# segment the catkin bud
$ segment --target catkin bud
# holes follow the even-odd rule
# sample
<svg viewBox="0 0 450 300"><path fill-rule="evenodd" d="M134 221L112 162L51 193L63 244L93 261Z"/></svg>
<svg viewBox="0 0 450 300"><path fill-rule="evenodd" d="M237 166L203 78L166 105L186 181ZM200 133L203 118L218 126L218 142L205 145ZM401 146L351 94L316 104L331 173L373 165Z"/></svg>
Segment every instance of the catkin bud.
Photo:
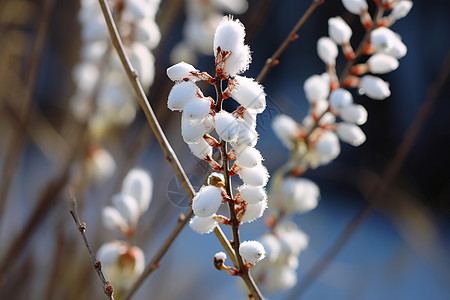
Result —
<svg viewBox="0 0 450 300"><path fill-rule="evenodd" d="M137 201L141 214L147 210L150 203L153 186L153 182L150 176L146 171L139 169L131 169L125 177L123 181L122 188L122 193L133 197Z"/></svg>
<svg viewBox="0 0 450 300"><path fill-rule="evenodd" d="M381 78L369 75L364 75L366 76L363 76L360 83L360 87L365 94L369 97L373 99L379 100L383 100L388 97L389 97L391 93L390 92L388 83L382 80Z"/></svg>
<svg viewBox="0 0 450 300"><path fill-rule="evenodd" d="M194 197L192 201L192 208L196 216L203 217L207 217L211 216L216 213L223 200L222 194L220 189L214 186L203 186L199 191Z"/></svg>
<svg viewBox="0 0 450 300"><path fill-rule="evenodd" d="M268 183L269 175L267 169L261 164L251 168L242 167L240 172L239 173L240 178L241 178L246 185L257 186L264 186Z"/></svg>
<svg viewBox="0 0 450 300"><path fill-rule="evenodd" d="M342 18L338 16L339 17L330 18L328 21L328 31L329 35L337 44L341 45L349 42L352 35L352 30L349 26Z"/></svg>
<svg viewBox="0 0 450 300"><path fill-rule="evenodd" d="M266 190L262 187L258 187L247 185L244 184L238 188L241 198L245 201L250 204L254 204L267 199L267 197Z"/></svg>
<svg viewBox="0 0 450 300"><path fill-rule="evenodd" d="M393 8L390 15L389 15L393 20L397 20L406 17L410 11L413 5L413 2L411 1L405 0L401 0L396 3Z"/></svg>
<svg viewBox="0 0 450 300"><path fill-rule="evenodd" d="M254 204L248 204L244 213L240 219L241 223L249 223L261 218L264 212L267 207L267 200L263 200L265 201L261 201Z"/></svg>
<svg viewBox="0 0 450 300"><path fill-rule="evenodd" d="M240 151L237 151L236 155L240 166L247 167L249 168L254 167L259 164L261 164L262 159L262 155L261 154L256 148L251 147L247 147Z"/></svg>
<svg viewBox="0 0 450 300"><path fill-rule="evenodd" d="M238 122L237 120L232 114L222 110L214 116L215 125L216 131L221 139L228 142L231 142L236 140L238 135Z"/></svg>
<svg viewBox="0 0 450 300"><path fill-rule="evenodd" d="M250 78L245 77L241 76L236 76L234 82L235 86L231 91L231 95L236 101L247 109L251 109L256 112L259 113L263 112L266 106L266 96L264 92L263 87L257 82Z"/></svg>
<svg viewBox="0 0 450 300"><path fill-rule="evenodd" d="M330 91L330 87L327 83L323 78L322 76L318 75L312 75L305 81L303 86L306 97L309 102L312 103L325 99L328 97Z"/></svg>
<svg viewBox="0 0 450 300"><path fill-rule="evenodd" d="M263 259L264 259L266 253L262 244L256 241L243 241L239 247L239 251L242 257L246 262L250 262L254 263L258 262Z"/></svg>
<svg viewBox="0 0 450 300"><path fill-rule="evenodd" d="M353 14L360 15L363 11L367 11L368 7L366 0L342 0L342 3L344 6L349 12Z"/></svg>
<svg viewBox="0 0 450 300"><path fill-rule="evenodd" d="M357 124L357 125L361 125L365 123L366 123L368 114L366 109L361 105L357 105L353 104L344 108L339 111L340 115L340 116L344 121Z"/></svg>
<svg viewBox="0 0 450 300"><path fill-rule="evenodd" d="M367 62L369 66L370 72L374 74L382 74L387 73L393 71L398 68L399 64L398 60L394 57L383 53L378 53L373 55L369 58Z"/></svg>
<svg viewBox="0 0 450 300"><path fill-rule="evenodd" d="M356 125L351 123L342 122L337 124L337 128L336 132L341 140L350 144L354 146L358 146L365 142L366 138L365 134L364 133L360 128L360 127Z"/></svg>
<svg viewBox="0 0 450 300"><path fill-rule="evenodd" d="M193 81L197 81L198 79L194 76L192 76L191 72L198 72L198 70L193 66L189 64L182 61L182 62L176 64L172 66L167 69L167 74L170 79L175 82L182 81L186 78L187 78Z"/></svg>
<svg viewBox="0 0 450 300"><path fill-rule="evenodd" d="M344 89L340 88L338 88L330 93L330 97L329 99L331 108L334 110L339 112L342 109L352 104L353 103L353 99L352 94L348 91Z"/></svg>
<svg viewBox="0 0 450 300"><path fill-rule="evenodd" d="M184 81L174 85L171 90L168 97L168 108L173 111L176 110L182 111L187 102L197 96L198 88L196 84L190 81Z"/></svg>
<svg viewBox="0 0 450 300"><path fill-rule="evenodd" d="M335 65L336 58L338 54L338 49L334 41L331 39L327 37L322 37L318 40L317 45L317 51L320 58L326 65Z"/></svg>
<svg viewBox="0 0 450 300"><path fill-rule="evenodd" d="M202 98L194 97L186 103L183 109L183 116L184 118L188 118L194 120L202 119L208 115L210 113L211 109L211 98L205 97Z"/></svg>
<svg viewBox="0 0 450 300"><path fill-rule="evenodd" d="M201 159L205 159L207 156L212 157L212 148L204 139L200 139L199 138L198 143L189 143L188 145L193 155Z"/></svg>
<svg viewBox="0 0 450 300"><path fill-rule="evenodd" d="M217 225L217 222L214 220L215 214L212 215L207 217L203 217L195 216L190 220L189 225L191 229L201 234L206 234L212 232Z"/></svg>

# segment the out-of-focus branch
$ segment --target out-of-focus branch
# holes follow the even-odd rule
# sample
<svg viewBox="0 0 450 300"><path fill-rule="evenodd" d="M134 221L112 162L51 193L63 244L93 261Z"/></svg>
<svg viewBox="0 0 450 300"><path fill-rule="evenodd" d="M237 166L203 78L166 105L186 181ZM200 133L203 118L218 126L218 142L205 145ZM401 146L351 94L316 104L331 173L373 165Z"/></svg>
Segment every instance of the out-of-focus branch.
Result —
<svg viewBox="0 0 450 300"><path fill-rule="evenodd" d="M113 18L109 6L105 0L99 0L100 5L105 18L112 41L135 92L141 107L153 132L167 159L170 162L190 199L196 194L187 176L176 155L166 137L157 119L141 85L138 75L131 64L129 59L125 52L124 47ZM125 295L124 299L130 299L148 275L150 275L175 239L176 237L192 215L192 210L188 209L182 222L178 222L174 229L158 252L156 256L148 266L144 272L130 290L130 292ZM228 246L225 249L230 257L234 256L233 250L226 237L217 226L214 231L222 245Z"/></svg>
<svg viewBox="0 0 450 300"><path fill-rule="evenodd" d="M450 51L447 55L440 71L439 72L434 84L429 87L426 99L417 113L415 118L406 132L401 143L398 148L394 157L382 176L382 180L375 186L367 197L367 201L364 205L347 225L344 230L326 252L319 261L316 262L304 277L304 279L297 284L297 288L294 288L287 299L299 299L304 293L327 268L344 247L371 211L373 207L384 199L384 195L388 192L390 186L393 182L401 169L406 158L413 146L422 128L432 111L439 95L449 78L450 68Z"/></svg>
<svg viewBox="0 0 450 300"><path fill-rule="evenodd" d="M85 232L86 230L86 224L83 222L81 222L77 211L77 204L76 199L74 194L69 190L67 193L71 203L70 202L71 207L70 214L71 214L83 240L86 247L89 253L92 264L97 274L102 285L103 291L107 299L114 300L113 294L114 290L110 283L106 280L101 267L101 262L97 260L93 250L89 242Z"/></svg>
<svg viewBox="0 0 450 300"><path fill-rule="evenodd" d="M20 120L20 124L26 124L28 121L31 113L33 96L37 80L38 72L42 55L45 45L50 18L51 13L54 5L54 0L46 0L43 4L42 16L41 17L38 26L34 46L30 55L29 64L27 68L25 92L19 116ZM7 198L12 179L17 168L16 167L20 157L21 149L26 133L26 129L22 126L14 130L10 141L8 144L2 169L2 179L0 185L0 221L2 217L4 208Z"/></svg>
<svg viewBox="0 0 450 300"><path fill-rule="evenodd" d="M262 82L272 67L278 64L279 62L278 58L280 57L282 53L286 50L290 43L298 38L298 34L297 34L314 12L320 5L324 3L324 0L313 0L307 10L303 15L298 21L286 38L283 42L271 57L267 59L265 64L263 68L256 78L256 81Z"/></svg>

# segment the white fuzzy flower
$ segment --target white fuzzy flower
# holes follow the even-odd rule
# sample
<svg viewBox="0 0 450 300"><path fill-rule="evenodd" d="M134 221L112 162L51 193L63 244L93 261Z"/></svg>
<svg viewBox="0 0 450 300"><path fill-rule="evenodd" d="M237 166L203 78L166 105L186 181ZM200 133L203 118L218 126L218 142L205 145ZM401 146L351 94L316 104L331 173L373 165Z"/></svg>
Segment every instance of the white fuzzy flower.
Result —
<svg viewBox="0 0 450 300"><path fill-rule="evenodd" d="M272 129L280 140L287 148L292 149L295 141L299 138L300 134L299 124L290 117L284 114L280 114L273 119L272 125Z"/></svg>
<svg viewBox="0 0 450 300"><path fill-rule="evenodd" d="M116 208L109 206L106 207L102 209L102 221L104 226L108 229L113 230L118 229L124 232L128 231L129 228L127 223L123 216L122 216Z"/></svg>
<svg viewBox="0 0 450 300"><path fill-rule="evenodd" d="M183 116L184 118L188 118L193 120L197 120L205 118L211 111L211 98L207 97L201 97L203 98L195 97L194 97L185 104L183 110Z"/></svg>
<svg viewBox="0 0 450 300"><path fill-rule="evenodd" d="M196 77L192 76L191 72L198 72L198 70L193 66L183 61L172 66L167 69L167 75L171 80L175 82L182 81L186 78L195 82L195 81L199 80Z"/></svg>
<svg viewBox="0 0 450 300"><path fill-rule="evenodd" d="M349 26L342 18L338 16L339 17L330 18L328 21L328 31L329 35L337 44L341 45L349 42L352 35L352 30Z"/></svg>
<svg viewBox="0 0 450 300"><path fill-rule="evenodd" d="M413 5L413 2L408 0L401 0L396 3L393 8L390 15L389 15L392 19L397 20L406 17L410 11Z"/></svg>
<svg viewBox="0 0 450 300"><path fill-rule="evenodd" d="M233 76L247 69L251 59L250 54L250 50L248 46L244 45L245 29L242 23L238 20L233 20L228 17L224 17L217 27L214 36L213 50L216 57L218 53L217 51L220 46L220 51L227 51L230 53L228 58L225 63L224 70L224 74Z"/></svg>
<svg viewBox="0 0 450 300"><path fill-rule="evenodd" d="M277 237L272 234L265 234L259 239L261 243L266 251L266 255L268 260L274 262L278 259L281 250L281 246L279 241Z"/></svg>
<svg viewBox="0 0 450 300"><path fill-rule="evenodd" d="M341 140L350 144L354 146L358 146L365 142L366 138L365 134L364 133L360 128L360 127L356 125L351 123L342 122L337 124L337 128L336 132Z"/></svg>
<svg viewBox="0 0 450 300"><path fill-rule="evenodd" d="M138 202L133 196L121 193L119 194L115 194L112 198L112 202L114 206L120 214L126 221L130 228L135 227L138 221L140 215L140 211Z"/></svg>
<svg viewBox="0 0 450 300"><path fill-rule="evenodd" d="M242 242L239 248L239 252L244 260L248 262L256 263L263 259L264 259L266 253L262 244L257 241L246 241Z"/></svg>
<svg viewBox="0 0 450 300"><path fill-rule="evenodd" d="M367 62L369 66L370 72L376 74L382 74L390 72L398 68L399 64L398 60L394 57L393 56L382 53L376 53L369 58Z"/></svg>
<svg viewBox="0 0 450 300"><path fill-rule="evenodd" d="M86 93L91 93L95 87L100 75L99 72L98 66L92 63L78 63L74 68L72 74L73 79L77 82L79 89Z"/></svg>
<svg viewBox="0 0 450 300"><path fill-rule="evenodd" d="M258 113L263 112L266 106L266 96L262 86L251 78L240 76L236 76L234 82L235 86L231 91L231 96L240 104L246 108L254 111Z"/></svg>
<svg viewBox="0 0 450 300"><path fill-rule="evenodd" d="M141 249L135 246L131 246L123 241L115 241L101 245L97 253L97 259L102 263L102 270L105 276L111 283L116 291L122 291L128 289L131 285L142 273L145 267L145 258Z"/></svg>
<svg viewBox="0 0 450 300"><path fill-rule="evenodd" d="M150 203L153 186L153 182L150 176L146 171L139 169L131 169L125 177L123 181L122 188L122 193L133 197L137 201L141 214L147 210Z"/></svg>
<svg viewBox="0 0 450 300"><path fill-rule="evenodd" d="M335 65L336 58L338 54L338 49L334 41L331 39L327 37L322 37L318 40L317 45L317 51L320 58L326 65Z"/></svg>
<svg viewBox="0 0 450 300"><path fill-rule="evenodd" d="M261 218L264 212L267 207L267 200L263 200L265 201L260 201L254 204L247 204L246 209L244 213L240 219L242 223L249 223Z"/></svg>
<svg viewBox="0 0 450 300"><path fill-rule="evenodd" d="M187 102L193 98L197 97L198 88L196 84L190 81L184 81L174 85L171 90L168 97L168 108L173 111L176 110L182 111Z"/></svg>
<svg viewBox="0 0 450 300"><path fill-rule="evenodd" d="M277 225L274 229L274 233L278 236L281 246L281 256L287 257L290 255L298 256L302 250L306 249L308 245L309 241L309 237L305 233L299 229L295 223L288 221L283 221Z"/></svg>
<svg viewBox="0 0 450 300"><path fill-rule="evenodd" d="M143 19L145 20L140 20L135 23L135 27L134 34L135 40L143 43L151 49L153 49L159 44L161 37L161 33L158 26L154 20L148 19Z"/></svg>
<svg viewBox="0 0 450 300"><path fill-rule="evenodd" d="M375 29L371 32L371 42L378 52L382 52L386 53L390 51L394 46L398 38L396 34L391 30L388 28L384 27L380 27Z"/></svg>
<svg viewBox="0 0 450 300"><path fill-rule="evenodd" d="M352 104L353 103L353 99L352 94L348 91L344 89L340 88L338 88L330 93L330 97L329 99L330 105L332 109L339 112L342 109Z"/></svg>
<svg viewBox="0 0 450 300"><path fill-rule="evenodd" d="M300 213L307 212L317 207L318 202L320 195L319 189L317 185L313 182L307 179L301 178L297 178L289 177L284 180L282 187L283 195L283 206L285 210L290 211L294 211Z"/></svg>
<svg viewBox="0 0 450 300"><path fill-rule="evenodd" d="M314 148L317 155L318 163L321 165L327 164L334 159L340 154L340 147L338 137L334 133L329 131L325 131L319 138L316 143Z"/></svg>
<svg viewBox="0 0 450 300"><path fill-rule="evenodd" d="M305 81L303 86L306 97L309 102L312 103L325 99L328 97L330 91L330 87L328 83L319 75L312 75Z"/></svg>
<svg viewBox="0 0 450 300"><path fill-rule="evenodd" d="M188 145L193 155L201 159L205 159L207 156L212 157L212 148L204 139L200 139L199 138L198 143L189 143Z"/></svg>
<svg viewBox="0 0 450 300"><path fill-rule="evenodd" d="M297 271L289 267L283 265L281 266L275 266L269 270L265 277L265 281L267 282L267 290L272 293L279 290L288 290L295 286L297 282Z"/></svg>
<svg viewBox="0 0 450 300"><path fill-rule="evenodd" d="M196 216L203 217L207 217L211 216L216 213L222 202L223 198L220 189L214 186L203 186L195 196L192 200L192 208Z"/></svg>
<svg viewBox="0 0 450 300"><path fill-rule="evenodd" d="M236 140L232 142L231 143L231 144L233 148L236 152L239 152L248 147L255 147L256 144L258 139L258 134L255 128L254 127L243 120L238 120L238 135Z"/></svg>
<svg viewBox="0 0 450 300"><path fill-rule="evenodd" d="M226 253L222 252L219 252L215 254L214 257L215 259L225 261L227 257Z"/></svg>
<svg viewBox="0 0 450 300"><path fill-rule="evenodd" d="M242 180L246 185L255 186L264 186L268 183L269 175L267 169L261 164L251 168L242 167L240 173L239 171L239 175Z"/></svg>
<svg viewBox="0 0 450 300"><path fill-rule="evenodd" d="M342 0L342 3L347 10L351 13L358 15L360 15L363 11L367 11L368 7L366 0Z"/></svg>
<svg viewBox="0 0 450 300"><path fill-rule="evenodd" d="M239 132L238 123L237 119L230 113L222 110L214 116L215 125L216 131L221 139L228 142L231 142L236 140Z"/></svg>
<svg viewBox="0 0 450 300"><path fill-rule="evenodd" d="M386 51L386 54L390 55L398 59L402 58L403 57L407 54L407 48L405 44L402 41L399 36L396 36L393 46L390 50Z"/></svg>
<svg viewBox="0 0 450 300"><path fill-rule="evenodd" d="M265 201L267 198L266 190L262 187L257 187L249 185L244 184L238 188L241 198L245 201L250 204L255 204L261 201Z"/></svg>
<svg viewBox="0 0 450 300"><path fill-rule="evenodd" d="M181 131L184 141L187 143L198 143L201 138L207 133L207 130L204 125L203 120L193 120L186 118L182 118L182 133Z"/></svg>
<svg viewBox="0 0 450 300"><path fill-rule="evenodd" d="M366 109L361 105L357 105L353 104L344 108L339 111L340 115L340 116L344 121L357 124L357 125L361 125L365 123L366 123L368 114Z"/></svg>
<svg viewBox="0 0 450 300"><path fill-rule="evenodd" d="M389 97L391 93L389 88L389 84L381 79L381 78L370 75L366 75L362 77L360 84L360 88L361 88L363 93L364 93L369 97L376 100L383 100L388 97Z"/></svg>
<svg viewBox="0 0 450 300"><path fill-rule="evenodd" d="M263 159L261 154L256 148L250 147L246 147L241 151L237 151L236 153L237 159L239 163L240 166L247 167L249 168L254 167L259 164L261 164L262 160Z"/></svg>
<svg viewBox="0 0 450 300"><path fill-rule="evenodd" d="M140 81L144 87L149 87L153 83L155 74L155 68L154 70L155 61L154 57L149 48L141 43L135 42L130 45L128 53L131 63L136 70L139 76Z"/></svg>
<svg viewBox="0 0 450 300"><path fill-rule="evenodd" d="M116 168L116 163L114 159L110 153L105 149L101 147L95 147L89 151L89 154L85 161L85 168L87 176L90 181L96 182L100 182L112 176Z"/></svg>
<svg viewBox="0 0 450 300"><path fill-rule="evenodd" d="M191 229L201 234L206 234L212 232L217 225L217 222L214 220L215 214L212 215L207 217L203 217L195 216L190 220L189 225Z"/></svg>

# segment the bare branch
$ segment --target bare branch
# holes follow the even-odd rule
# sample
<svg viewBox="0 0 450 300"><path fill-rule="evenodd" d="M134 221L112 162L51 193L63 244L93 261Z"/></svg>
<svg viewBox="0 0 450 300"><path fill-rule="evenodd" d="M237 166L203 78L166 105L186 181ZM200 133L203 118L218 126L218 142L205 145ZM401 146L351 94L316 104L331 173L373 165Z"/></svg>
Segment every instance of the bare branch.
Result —
<svg viewBox="0 0 450 300"><path fill-rule="evenodd" d="M263 68L257 76L256 81L261 82L264 80L271 68L279 63L278 59L282 54L286 50L290 43L298 38L298 33L315 11L320 5L324 3L324 0L313 0L307 10L298 21L286 38L283 42L271 57L267 59L265 64Z"/></svg>
<svg viewBox="0 0 450 300"><path fill-rule="evenodd" d="M67 190L67 197L69 198L71 207L70 214L71 214L83 240L86 247L89 253L92 264L97 274L102 285L103 290L106 297L108 299L114 300L113 294L114 290L109 281L106 280L102 271L101 262L97 260L93 250L89 242L85 232L86 230L86 224L83 222L81 222L77 211L77 204L75 196L71 190Z"/></svg>

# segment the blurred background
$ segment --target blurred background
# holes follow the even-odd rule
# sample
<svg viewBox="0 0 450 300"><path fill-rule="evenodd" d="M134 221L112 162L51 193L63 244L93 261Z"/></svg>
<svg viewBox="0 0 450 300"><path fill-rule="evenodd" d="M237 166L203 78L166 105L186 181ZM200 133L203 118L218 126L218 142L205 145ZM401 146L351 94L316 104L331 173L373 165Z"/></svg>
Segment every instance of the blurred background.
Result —
<svg viewBox="0 0 450 300"><path fill-rule="evenodd" d="M154 188L150 208L140 221L134 243L143 249L148 262L175 224L179 214L186 211L188 200L140 110L128 121L105 128L103 124L88 132L86 123L73 109L74 98L80 90L73 69L84 55L80 50L87 39L80 24L79 1L55 1L1 0L0 5L0 161L1 165L0 232L0 299L97 299L103 295L86 250L69 213L70 206L64 191L69 184L77 189L80 218L87 223L87 234L95 250L112 239L123 239L119 233L106 229L101 222L101 209L110 203L111 196L119 191L123 177L132 166L142 168L152 173ZM302 293L302 299L447 299L450 291L450 121L449 80L441 75L448 74L450 63L450 6L446 0L415 2L410 14L393 25L392 29L400 34L408 49L397 70L382 77L390 83L391 96L384 101L376 101L363 96L354 99L369 111L368 122L362 126L368 141L356 148L342 143L341 155L329 165L305 172L304 176L316 182L322 191L319 206L307 214L296 216L294 220L310 238L308 248L300 255L299 282L330 247L366 202L370 191L382 180L385 170L394 163L397 149L428 98L434 99L425 120L400 172L384 197L365 217L352 237L326 270ZM268 109L258 117L259 148L265 159L265 164L271 173L286 161L289 154L271 130L271 119L283 112L300 122L307 113L308 105L303 90L303 81L313 74L321 74L325 68L316 53L316 40L327 33L327 18L341 15L353 29L352 45L356 46L363 33L358 17L348 13L339 1L326 1L317 10L262 83L268 96ZM214 74L213 58L201 50L183 51L191 46L178 43L187 37L185 26L197 5L208 7L217 1L193 1L162 0L155 19L161 34L158 46L150 46L154 59L154 78L146 91L161 125L194 185L199 188L208 174L207 165L192 155L180 135L180 115L167 109L166 98L173 84L166 76L166 69L182 57L189 57L198 69ZM185 227L159 266L134 299L244 299L236 279L213 269L212 256L222 250L215 236L198 234ZM309 5L309 1L250 1L247 9L232 7L235 1L218 11L224 14L235 11L247 30L247 41L253 53L253 61L245 76L255 77ZM267 230L262 220L241 227L242 240L256 239ZM284 299L290 291L266 295L271 299ZM344 67L345 60L340 56L337 65L338 75ZM94 158L109 153L97 162Z"/></svg>

